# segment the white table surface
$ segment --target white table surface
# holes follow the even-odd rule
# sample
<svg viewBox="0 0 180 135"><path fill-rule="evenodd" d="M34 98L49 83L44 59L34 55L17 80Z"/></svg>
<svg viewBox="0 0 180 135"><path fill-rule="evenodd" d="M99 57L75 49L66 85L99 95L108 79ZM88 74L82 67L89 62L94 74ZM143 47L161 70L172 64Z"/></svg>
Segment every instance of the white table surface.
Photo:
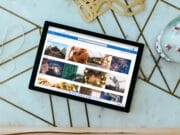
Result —
<svg viewBox="0 0 180 135"><path fill-rule="evenodd" d="M73 127L97 127L128 128L145 127L149 128L154 127L175 127L180 128L180 64L170 63L160 59L155 50L155 45L156 37L167 24L171 20L180 14L179 10L180 6L180 0L145 0L145 10L139 14L133 17L123 17L115 14L110 10L93 22L88 24L83 21L78 13L75 4L70 0L0 0L0 41L5 40L4 45L4 53L0 55L0 125L33 126L46 126ZM28 85L40 37L40 31L45 20L56 22L109 35L145 43L145 48L141 65L141 69L139 73L133 98L130 113L126 113L84 103L64 98L28 90ZM8 28L7 35L5 33ZM25 36L22 36L23 32Z"/></svg>

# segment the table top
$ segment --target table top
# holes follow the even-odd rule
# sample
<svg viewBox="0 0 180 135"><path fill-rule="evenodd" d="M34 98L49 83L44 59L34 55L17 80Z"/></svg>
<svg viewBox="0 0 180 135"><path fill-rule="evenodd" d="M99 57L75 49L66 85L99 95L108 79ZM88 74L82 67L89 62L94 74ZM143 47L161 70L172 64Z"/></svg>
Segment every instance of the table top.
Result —
<svg viewBox="0 0 180 135"><path fill-rule="evenodd" d="M1 25L0 34L0 101L0 125L33 126L41 126L78 127L100 127L123 128L131 128L176 127L180 128L180 64L171 63L165 61L158 56L155 47L156 38L162 29L174 18L179 15L180 0L145 0L145 10L137 15L132 17L119 16L110 10L91 23L85 23L79 15L75 4L70 0L22 0L0 0L0 27ZM145 47L136 85L132 102L130 114L76 101L69 99L41 93L29 90L28 86L37 50L43 24L45 20L47 20L101 33L144 43Z"/></svg>

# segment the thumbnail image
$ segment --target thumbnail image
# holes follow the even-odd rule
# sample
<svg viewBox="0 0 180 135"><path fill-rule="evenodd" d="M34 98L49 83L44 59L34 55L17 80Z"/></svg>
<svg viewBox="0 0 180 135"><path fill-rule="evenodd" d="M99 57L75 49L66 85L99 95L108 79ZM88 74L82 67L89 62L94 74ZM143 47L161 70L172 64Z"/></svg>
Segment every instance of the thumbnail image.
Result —
<svg viewBox="0 0 180 135"><path fill-rule="evenodd" d="M61 77L62 72L64 67L64 63L48 59L44 58L43 58L40 70L40 74L41 73L54 76Z"/></svg>
<svg viewBox="0 0 180 135"><path fill-rule="evenodd" d="M64 64L63 73L62 71L62 76L61 77L65 79L72 80L74 80L76 78L76 74L78 69L78 66L70 64Z"/></svg>
<svg viewBox="0 0 180 135"><path fill-rule="evenodd" d="M48 80L42 77L38 77L38 82L37 83L41 85L48 86L50 86L51 88L52 85Z"/></svg>
<svg viewBox="0 0 180 135"><path fill-rule="evenodd" d="M100 95L100 98L106 100L116 102L122 103L123 97L123 96L113 94L104 92L102 91Z"/></svg>
<svg viewBox="0 0 180 135"><path fill-rule="evenodd" d="M79 47L74 46L70 48L68 55L68 60L79 63L86 64L88 60L89 54L88 50L83 48L79 48Z"/></svg>
<svg viewBox="0 0 180 135"><path fill-rule="evenodd" d="M101 67L107 69L110 67L112 56L108 55L105 55L99 52L90 51L89 49L89 56L87 64L89 65Z"/></svg>
<svg viewBox="0 0 180 135"><path fill-rule="evenodd" d="M107 55L103 58L101 66L106 69L110 69L109 68L111 64L112 56L111 55Z"/></svg>
<svg viewBox="0 0 180 135"><path fill-rule="evenodd" d="M105 88L111 90L119 92L124 93L126 85L126 80L120 76L109 74L111 75L108 75Z"/></svg>
<svg viewBox="0 0 180 135"><path fill-rule="evenodd" d="M107 73L100 71L95 70L87 68L84 70L84 83L93 85L98 87L102 87L100 88L104 87L106 81L107 75Z"/></svg>
<svg viewBox="0 0 180 135"><path fill-rule="evenodd" d="M93 97L99 98L100 96L100 92L99 91L88 88L84 87L81 87L79 93L85 95L87 95Z"/></svg>
<svg viewBox="0 0 180 135"><path fill-rule="evenodd" d="M84 83L84 73L85 67L78 67L78 68L75 79L74 80L74 81Z"/></svg>
<svg viewBox="0 0 180 135"><path fill-rule="evenodd" d="M70 84L72 83L60 82L58 81L53 79L53 80L45 78L46 77L39 77L38 80L38 84L46 86L53 87L59 89L61 89L69 91L73 91L78 92L79 85L78 87L78 85Z"/></svg>
<svg viewBox="0 0 180 135"><path fill-rule="evenodd" d="M68 46L57 42L49 41L47 44L47 46L45 50L45 55L47 55L63 59L65 59L65 58L67 47Z"/></svg>
<svg viewBox="0 0 180 135"><path fill-rule="evenodd" d="M127 59L116 57L113 56L112 58L110 70L119 72L123 73L128 74L129 72L131 62L132 61Z"/></svg>

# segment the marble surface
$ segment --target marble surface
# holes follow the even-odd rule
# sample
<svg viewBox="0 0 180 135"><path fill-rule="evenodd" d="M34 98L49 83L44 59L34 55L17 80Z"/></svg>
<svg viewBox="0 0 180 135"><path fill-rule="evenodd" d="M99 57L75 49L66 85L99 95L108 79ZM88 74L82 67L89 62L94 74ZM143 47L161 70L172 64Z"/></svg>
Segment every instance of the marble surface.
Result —
<svg viewBox="0 0 180 135"><path fill-rule="evenodd" d="M116 14L111 11L108 11L93 22L88 24L82 20L77 11L75 4L70 0L1 0L0 3L0 56L0 125L33 126L41 126L78 127L113 127L120 128L159 127L173 127L180 128L180 64L170 63L165 61L158 56L155 49L155 45L156 37L169 21L179 15L180 0L145 0L145 10L136 16L130 17L123 17ZM113 110L68 99L64 98L28 90L28 85L41 33L41 29L45 20L52 21L101 33L131 40L145 43L145 48L136 86L134 94L130 113L126 113Z"/></svg>

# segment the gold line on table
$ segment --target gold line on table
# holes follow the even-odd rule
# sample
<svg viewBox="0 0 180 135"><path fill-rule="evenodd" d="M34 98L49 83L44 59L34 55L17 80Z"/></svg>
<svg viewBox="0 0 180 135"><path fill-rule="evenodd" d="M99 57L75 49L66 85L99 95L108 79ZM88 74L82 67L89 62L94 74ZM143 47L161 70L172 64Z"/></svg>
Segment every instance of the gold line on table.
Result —
<svg viewBox="0 0 180 135"><path fill-rule="evenodd" d="M41 28L42 27L37 24L25 18L10 10L0 5L0 8L13 15L25 21L26 22L27 22L37 27Z"/></svg>
<svg viewBox="0 0 180 135"><path fill-rule="evenodd" d="M34 117L48 124L53 126L54 125L50 122L36 115L21 107L17 105L6 99L2 97L0 97L0 100L3 101L8 104L13 106L18 109Z"/></svg>
<svg viewBox="0 0 180 135"><path fill-rule="evenodd" d="M141 66L140 69L139 69L144 79L147 80L147 79Z"/></svg>
<svg viewBox="0 0 180 135"><path fill-rule="evenodd" d="M38 29L39 31L40 37L42 34L42 29L40 28Z"/></svg>
<svg viewBox="0 0 180 135"><path fill-rule="evenodd" d="M105 29L104 29L102 24L98 16L97 18L97 22L98 22L103 34L106 34Z"/></svg>
<svg viewBox="0 0 180 135"><path fill-rule="evenodd" d="M19 35L14 38L9 40L10 41L7 41L2 44L0 44L0 47L4 46L22 37L38 29L37 27L34 28L24 33Z"/></svg>
<svg viewBox="0 0 180 135"><path fill-rule="evenodd" d="M2 84L15 78L22 74L26 73L27 72L32 69L34 68L32 67L30 67L26 69L8 78L0 82L0 84Z"/></svg>
<svg viewBox="0 0 180 135"><path fill-rule="evenodd" d="M153 69L150 74L147 80L149 81L151 78L155 70L158 65L161 58L160 55L159 57L153 68Z"/></svg>
<svg viewBox="0 0 180 135"><path fill-rule="evenodd" d="M73 127L72 119L70 106L69 100L70 99L66 98L68 110L69 119L70 125L70 127Z"/></svg>
<svg viewBox="0 0 180 135"><path fill-rule="evenodd" d="M143 33L145 28L146 28L147 25L153 13L154 12L157 5L159 1L160 0L156 0L156 1L152 9L145 22L143 27L140 31L140 33L136 41L138 41Z"/></svg>
<svg viewBox="0 0 180 135"><path fill-rule="evenodd" d="M52 116L53 122L54 127L57 127L55 117L53 104L52 97L50 94L49 97L51 109Z"/></svg>
<svg viewBox="0 0 180 135"><path fill-rule="evenodd" d="M0 66L1 66L7 63L12 61L13 60L14 60L19 57L37 48L38 48L38 45L37 45L33 47L24 51L24 52L17 54L19 55L13 56L13 57L6 60L2 62L0 62Z"/></svg>
<svg viewBox="0 0 180 135"><path fill-rule="evenodd" d="M171 4L171 3L164 0L161 0L161 2L165 3L170 6L178 10L180 10L180 7L178 7L173 4Z"/></svg>
<svg viewBox="0 0 180 135"><path fill-rule="evenodd" d="M85 104L85 109L87 121L87 126L90 127L90 123L88 111L87 103L83 103Z"/></svg>
<svg viewBox="0 0 180 135"><path fill-rule="evenodd" d="M157 85L153 83L140 78L139 79L151 85L164 92L170 95L176 97L174 98L180 99L180 96L175 95L171 93Z"/></svg>
<svg viewBox="0 0 180 135"><path fill-rule="evenodd" d="M113 17L114 17L117 24L125 40L126 39L127 39L126 35L121 26L118 20L116 15L115 15L114 11L111 10Z"/></svg>
<svg viewBox="0 0 180 135"><path fill-rule="evenodd" d="M176 84L172 93L175 94L176 91L180 83L180 78L177 82L177 84Z"/></svg>

